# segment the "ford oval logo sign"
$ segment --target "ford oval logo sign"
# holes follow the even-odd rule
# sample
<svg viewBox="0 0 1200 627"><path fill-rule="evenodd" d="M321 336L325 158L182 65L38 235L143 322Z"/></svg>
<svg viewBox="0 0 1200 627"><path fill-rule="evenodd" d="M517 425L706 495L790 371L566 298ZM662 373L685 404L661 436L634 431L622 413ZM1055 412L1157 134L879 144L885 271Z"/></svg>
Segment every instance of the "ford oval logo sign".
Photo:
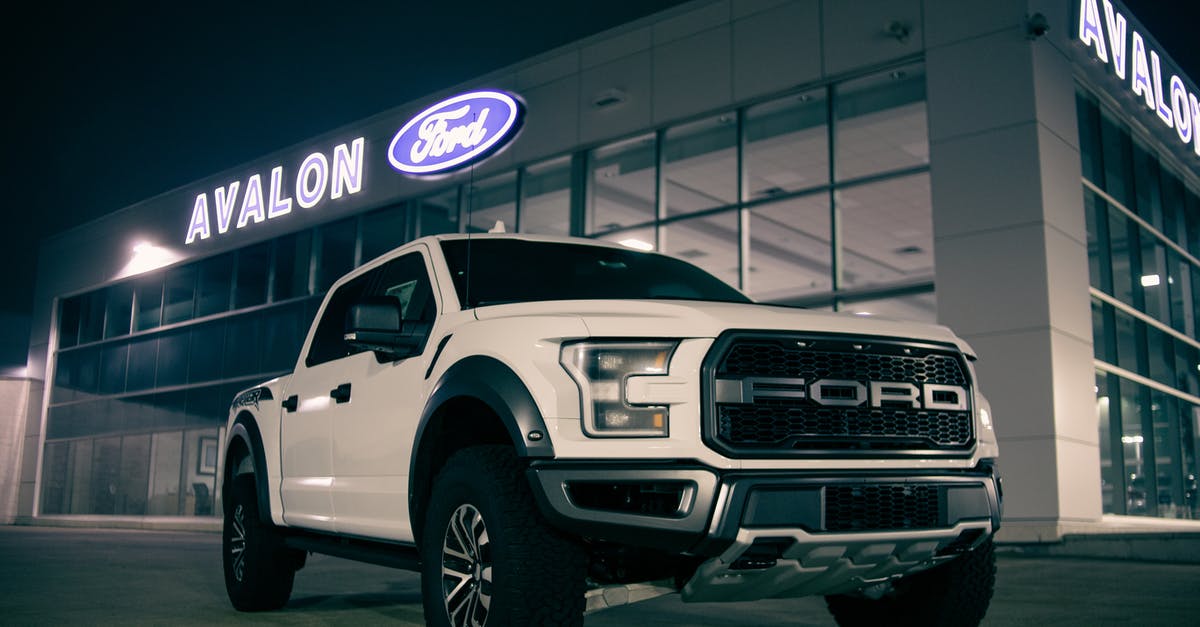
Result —
<svg viewBox="0 0 1200 627"><path fill-rule="evenodd" d="M523 107L513 95L497 91L477 91L456 96L440 102L426 109L407 122L392 139L388 152L389 161L396 170L407 174L424 175L447 172L460 168L482 159L502 147L515 136L523 120Z"/></svg>

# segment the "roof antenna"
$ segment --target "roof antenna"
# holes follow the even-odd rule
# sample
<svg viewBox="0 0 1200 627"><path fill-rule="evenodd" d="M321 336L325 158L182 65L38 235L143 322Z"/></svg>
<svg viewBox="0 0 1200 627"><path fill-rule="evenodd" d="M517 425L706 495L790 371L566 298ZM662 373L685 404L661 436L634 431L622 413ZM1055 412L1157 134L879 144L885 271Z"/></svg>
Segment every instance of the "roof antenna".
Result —
<svg viewBox="0 0 1200 627"><path fill-rule="evenodd" d="M474 191L474 173L476 165L473 161L470 167L469 184L467 197L467 243L466 266L466 285L464 291L465 303L462 304L467 307L471 306L470 294L472 266L471 261L472 235L472 222ZM477 111L473 116L473 123L479 119Z"/></svg>

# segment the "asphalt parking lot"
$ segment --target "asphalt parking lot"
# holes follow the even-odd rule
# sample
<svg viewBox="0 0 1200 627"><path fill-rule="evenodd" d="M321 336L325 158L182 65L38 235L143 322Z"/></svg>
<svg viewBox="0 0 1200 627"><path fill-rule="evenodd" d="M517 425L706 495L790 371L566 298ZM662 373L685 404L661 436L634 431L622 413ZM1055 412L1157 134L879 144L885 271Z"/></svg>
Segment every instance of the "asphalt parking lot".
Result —
<svg viewBox="0 0 1200 627"><path fill-rule="evenodd" d="M424 625L416 574L321 556L311 557L306 568L298 573L292 599L284 610L267 614L240 614L230 608L223 589L218 535L207 533L72 529L0 526L0 623L7 625L81 624L186 625L241 623L292 625L358 625L367 624ZM1200 623L1200 566L1065 558L1037 558L1001 554L997 590L984 626L1060 625L1195 625ZM675 594L590 614L587 627L606 626L833 626L820 598L733 604L683 604Z"/></svg>

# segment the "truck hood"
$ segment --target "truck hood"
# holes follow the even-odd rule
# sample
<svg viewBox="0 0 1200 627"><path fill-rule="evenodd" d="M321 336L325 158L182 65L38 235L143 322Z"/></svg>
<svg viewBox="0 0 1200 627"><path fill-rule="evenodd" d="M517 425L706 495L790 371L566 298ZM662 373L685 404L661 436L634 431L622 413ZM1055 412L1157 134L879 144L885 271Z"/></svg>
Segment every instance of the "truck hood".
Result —
<svg viewBox="0 0 1200 627"><path fill-rule="evenodd" d="M870 316L836 313L769 305L697 301L653 300L566 300L497 305L477 308L474 313L479 321L514 317L565 316L580 318L592 337L657 337L676 338L715 337L729 329L753 329L883 336L954 344L967 355L974 356L974 350L944 326Z"/></svg>

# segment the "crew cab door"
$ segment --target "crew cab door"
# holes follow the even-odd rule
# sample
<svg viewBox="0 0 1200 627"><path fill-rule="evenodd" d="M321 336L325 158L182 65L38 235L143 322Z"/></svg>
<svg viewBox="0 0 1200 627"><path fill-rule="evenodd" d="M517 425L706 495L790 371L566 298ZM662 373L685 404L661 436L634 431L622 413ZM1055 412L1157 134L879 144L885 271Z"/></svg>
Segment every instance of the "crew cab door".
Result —
<svg viewBox="0 0 1200 627"><path fill-rule="evenodd" d="M405 541L413 538L408 513L408 477L414 436L424 402L422 391L432 349L428 343L436 321L439 306L426 256L419 252L413 252L388 262L364 296L372 301L391 303L399 308L403 332L416 334L399 353L365 352L348 358L347 369L355 373L351 399L333 423L332 459L334 475L332 498L338 533Z"/></svg>
<svg viewBox="0 0 1200 627"><path fill-rule="evenodd" d="M332 492L334 473L332 455L334 423L346 414L352 388L351 381L361 377L371 354L356 355L342 339L344 321L348 306L362 298L378 270L355 277L336 288L323 309L285 392L281 422L281 494L284 520L289 525L327 531L335 531Z"/></svg>

